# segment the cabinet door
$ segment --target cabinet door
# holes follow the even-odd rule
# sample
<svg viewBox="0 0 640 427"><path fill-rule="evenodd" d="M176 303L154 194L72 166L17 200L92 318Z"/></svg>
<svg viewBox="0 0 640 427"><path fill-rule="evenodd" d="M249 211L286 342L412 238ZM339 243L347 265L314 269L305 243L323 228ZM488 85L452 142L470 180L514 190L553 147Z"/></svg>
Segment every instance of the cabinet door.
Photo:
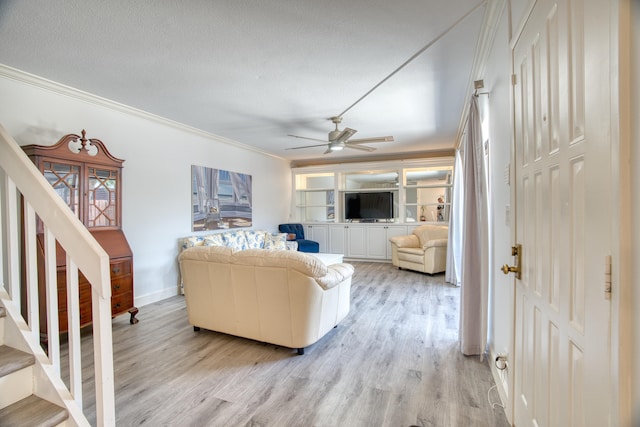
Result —
<svg viewBox="0 0 640 427"><path fill-rule="evenodd" d="M347 249L346 256L354 258L366 258L366 228L363 226L356 226L350 225L346 227L347 233L347 240L348 244Z"/></svg>
<svg viewBox="0 0 640 427"><path fill-rule="evenodd" d="M315 225L305 225L305 237L306 239L315 241L319 243L319 252L326 252L328 245L328 225Z"/></svg>
<svg viewBox="0 0 640 427"><path fill-rule="evenodd" d="M120 223L119 200L119 169L100 168L88 166L86 171L87 179L86 200L85 224L88 228L111 227L118 227Z"/></svg>
<svg viewBox="0 0 640 427"><path fill-rule="evenodd" d="M407 227L399 225L393 225L389 226L367 226L367 258L374 259L382 259L387 260L391 259L391 245L389 241L390 237L406 235L407 233Z"/></svg>
<svg viewBox="0 0 640 427"><path fill-rule="evenodd" d="M328 252L338 254L346 254L346 235L347 229L345 225L330 225L329 228L329 248Z"/></svg>
<svg viewBox="0 0 640 427"><path fill-rule="evenodd" d="M386 259L387 253L386 246L387 226L368 226L366 231L367 253L367 258L376 259Z"/></svg>
<svg viewBox="0 0 640 427"><path fill-rule="evenodd" d="M81 174L81 165L75 164L70 162L68 163L56 162L46 159L42 161L40 168L43 175L52 186L56 192L65 202L76 215L76 216L82 220L80 210L81 194L80 196Z"/></svg>

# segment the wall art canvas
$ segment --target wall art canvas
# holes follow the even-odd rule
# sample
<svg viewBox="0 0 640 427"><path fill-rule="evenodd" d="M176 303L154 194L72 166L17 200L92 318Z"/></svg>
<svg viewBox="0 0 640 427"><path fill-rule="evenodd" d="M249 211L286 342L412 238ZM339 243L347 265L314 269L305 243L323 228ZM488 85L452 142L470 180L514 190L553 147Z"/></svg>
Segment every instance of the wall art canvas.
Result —
<svg viewBox="0 0 640 427"><path fill-rule="evenodd" d="M200 166L192 165L192 231L198 231L235 228L252 226L252 179L251 175Z"/></svg>

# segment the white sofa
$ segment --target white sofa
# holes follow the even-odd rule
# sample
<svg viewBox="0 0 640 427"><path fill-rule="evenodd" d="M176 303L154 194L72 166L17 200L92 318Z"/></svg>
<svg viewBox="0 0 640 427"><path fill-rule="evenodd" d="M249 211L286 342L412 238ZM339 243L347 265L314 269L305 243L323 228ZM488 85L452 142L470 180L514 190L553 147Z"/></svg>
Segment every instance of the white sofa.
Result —
<svg viewBox="0 0 640 427"><path fill-rule="evenodd" d="M392 264L398 267L433 274L446 271L446 259L448 236L448 226L430 225L426 224L415 228L412 234L407 236L398 236L390 238L392 250Z"/></svg>
<svg viewBox="0 0 640 427"><path fill-rule="evenodd" d="M255 249L240 250L222 246L195 246L182 251L179 256L180 269L183 281L189 322L197 330L202 328L296 349L299 354L304 354L304 348L316 342L346 317L350 308L350 292L353 267L348 264L335 264L327 266L311 255L295 251Z"/></svg>

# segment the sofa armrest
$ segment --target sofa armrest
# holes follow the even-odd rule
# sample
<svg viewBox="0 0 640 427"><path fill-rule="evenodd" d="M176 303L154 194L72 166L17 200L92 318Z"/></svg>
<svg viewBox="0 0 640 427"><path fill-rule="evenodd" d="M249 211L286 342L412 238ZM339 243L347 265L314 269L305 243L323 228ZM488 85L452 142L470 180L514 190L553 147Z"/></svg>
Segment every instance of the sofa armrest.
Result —
<svg viewBox="0 0 640 427"><path fill-rule="evenodd" d="M346 280L351 278L354 272L354 267L350 264L342 263L337 264L333 264L328 266L327 270L327 274L321 277L316 278L316 280L321 287L326 290L334 287Z"/></svg>
<svg viewBox="0 0 640 427"><path fill-rule="evenodd" d="M448 239L444 238L446 239L435 239L426 241L425 245L423 247L426 249L430 247L446 247L448 243Z"/></svg>
<svg viewBox="0 0 640 427"><path fill-rule="evenodd" d="M399 248L402 247L411 247L420 248L420 243L418 237L414 235L408 235L404 236L396 236L389 239L392 245L394 245Z"/></svg>

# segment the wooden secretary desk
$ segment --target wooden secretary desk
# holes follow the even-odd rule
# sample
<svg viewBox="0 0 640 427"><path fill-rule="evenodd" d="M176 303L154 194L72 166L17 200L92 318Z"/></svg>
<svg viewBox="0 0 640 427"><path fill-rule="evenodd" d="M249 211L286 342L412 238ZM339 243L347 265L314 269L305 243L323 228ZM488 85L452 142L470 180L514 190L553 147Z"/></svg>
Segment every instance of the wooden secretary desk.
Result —
<svg viewBox="0 0 640 427"><path fill-rule="evenodd" d="M133 269L133 254L121 227L122 199L122 160L112 156L101 141L97 139L86 139L86 133L83 129L80 135L70 134L63 136L54 146L27 145L22 148L69 207L83 223L109 256L112 295L111 299L112 317L129 312L131 324L137 323L136 315L139 310L134 306ZM57 242L56 249L59 328L61 333L67 331L66 253ZM40 305L41 336L46 337L46 315L44 273L44 237L42 231L42 225L38 223L38 281ZM80 325L85 326L91 323L92 319L91 285L80 271L79 278Z"/></svg>

